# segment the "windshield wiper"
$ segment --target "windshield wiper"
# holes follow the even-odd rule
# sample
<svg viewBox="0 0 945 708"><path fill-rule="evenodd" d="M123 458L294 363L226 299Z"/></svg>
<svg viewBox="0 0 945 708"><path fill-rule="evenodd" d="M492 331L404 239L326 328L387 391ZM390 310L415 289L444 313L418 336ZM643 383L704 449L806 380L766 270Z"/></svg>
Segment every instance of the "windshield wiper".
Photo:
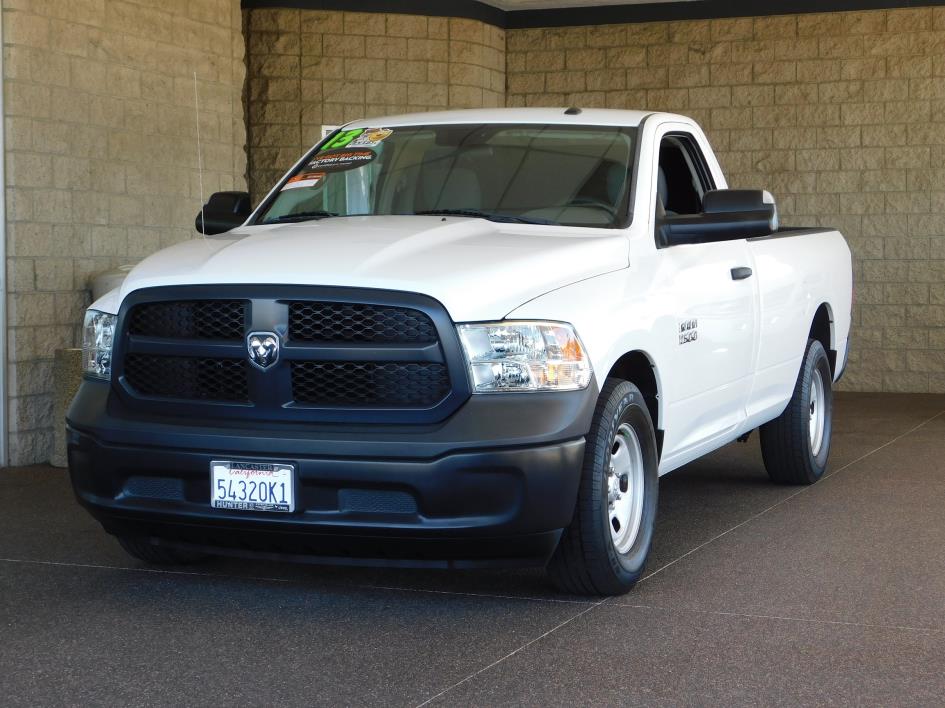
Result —
<svg viewBox="0 0 945 708"><path fill-rule="evenodd" d="M516 223L548 225L553 225L557 222L543 219L536 219L518 216L498 214L474 209L434 209L415 212L416 215L429 215L462 216L477 218L481 218L495 222Z"/></svg>
<svg viewBox="0 0 945 708"><path fill-rule="evenodd" d="M287 223L291 222L311 220L332 217L338 217L337 213L320 210L314 210L285 215L264 221L263 224Z"/></svg>

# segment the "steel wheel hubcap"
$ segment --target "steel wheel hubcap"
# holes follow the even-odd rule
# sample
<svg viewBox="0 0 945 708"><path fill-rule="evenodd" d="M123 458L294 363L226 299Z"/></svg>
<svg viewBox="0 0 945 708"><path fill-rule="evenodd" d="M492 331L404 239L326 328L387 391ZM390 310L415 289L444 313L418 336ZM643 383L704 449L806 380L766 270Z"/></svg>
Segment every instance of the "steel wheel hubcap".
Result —
<svg viewBox="0 0 945 708"><path fill-rule="evenodd" d="M814 456L818 455L823 444L826 418L825 402L826 403L824 382L820 371L815 369L812 376L810 391L809 414L809 432L811 447L811 451Z"/></svg>
<svg viewBox="0 0 945 708"><path fill-rule="evenodd" d="M613 441L607 476L608 509L611 538L617 553L626 554L633 545L638 535L642 520L644 489L644 467L642 449L638 438L630 425L624 423L619 426Z"/></svg>

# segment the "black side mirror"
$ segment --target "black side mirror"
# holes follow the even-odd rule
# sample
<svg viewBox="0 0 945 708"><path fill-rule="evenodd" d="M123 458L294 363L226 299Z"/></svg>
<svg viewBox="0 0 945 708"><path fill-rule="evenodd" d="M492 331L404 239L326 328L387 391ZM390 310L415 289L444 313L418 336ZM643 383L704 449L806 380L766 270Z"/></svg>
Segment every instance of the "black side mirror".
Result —
<svg viewBox="0 0 945 708"><path fill-rule="evenodd" d="M745 190L728 189L724 190L710 190L704 195L703 214L735 214L745 217L749 216L759 221L765 221L767 228L771 231L777 231L779 227L779 217L777 207L773 196L767 190Z"/></svg>
<svg viewBox="0 0 945 708"><path fill-rule="evenodd" d="M668 216L658 226L659 244L665 246L769 236L779 230L779 217L775 200L769 192L762 190L710 190L703 196L703 213L695 215Z"/></svg>
<svg viewBox="0 0 945 708"><path fill-rule="evenodd" d="M213 193L196 218L195 227L198 232L208 235L223 233L243 224L252 212L249 193L232 191Z"/></svg>

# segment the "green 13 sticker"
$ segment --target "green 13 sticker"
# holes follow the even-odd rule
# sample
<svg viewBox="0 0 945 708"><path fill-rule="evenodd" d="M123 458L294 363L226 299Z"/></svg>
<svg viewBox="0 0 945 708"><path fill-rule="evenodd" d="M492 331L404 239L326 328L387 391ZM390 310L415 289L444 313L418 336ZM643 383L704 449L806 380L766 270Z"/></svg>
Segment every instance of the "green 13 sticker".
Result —
<svg viewBox="0 0 945 708"><path fill-rule="evenodd" d="M395 132L387 128L363 128L343 131L331 138L326 144L321 147L320 151L324 151L352 147L359 147L374 148Z"/></svg>
<svg viewBox="0 0 945 708"><path fill-rule="evenodd" d="M365 129L353 129L351 130L343 131L339 133L321 147L319 151L341 148L345 147L363 133L365 132Z"/></svg>

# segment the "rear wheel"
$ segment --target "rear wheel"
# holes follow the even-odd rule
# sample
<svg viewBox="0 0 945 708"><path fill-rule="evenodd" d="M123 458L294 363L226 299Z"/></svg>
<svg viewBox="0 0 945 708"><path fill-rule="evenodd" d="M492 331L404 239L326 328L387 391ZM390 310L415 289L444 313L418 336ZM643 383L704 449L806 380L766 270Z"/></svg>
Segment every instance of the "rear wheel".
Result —
<svg viewBox="0 0 945 708"><path fill-rule="evenodd" d="M201 553L173 548L154 544L143 538L119 536L117 540L124 550L133 557L150 564L159 565L182 565L191 564L205 560L208 556Z"/></svg>
<svg viewBox="0 0 945 708"><path fill-rule="evenodd" d="M656 511L658 480L658 465L654 427L642 395L634 384L617 379L608 379L602 390L587 441L578 498L572 522L565 531L548 567L549 576L556 586L568 593L614 595L628 592L642 575L651 545Z"/></svg>
<svg viewBox="0 0 945 708"><path fill-rule="evenodd" d="M811 339L808 344L792 398L782 415L761 427L760 436L763 459L770 478L776 482L786 484L812 484L823 476L829 454L832 431L832 374L828 358L821 342Z"/></svg>

